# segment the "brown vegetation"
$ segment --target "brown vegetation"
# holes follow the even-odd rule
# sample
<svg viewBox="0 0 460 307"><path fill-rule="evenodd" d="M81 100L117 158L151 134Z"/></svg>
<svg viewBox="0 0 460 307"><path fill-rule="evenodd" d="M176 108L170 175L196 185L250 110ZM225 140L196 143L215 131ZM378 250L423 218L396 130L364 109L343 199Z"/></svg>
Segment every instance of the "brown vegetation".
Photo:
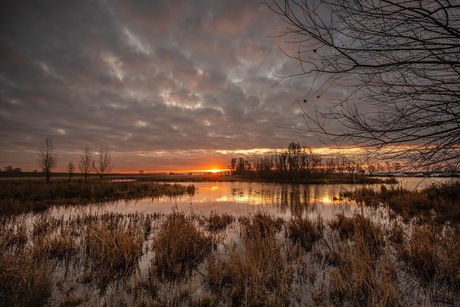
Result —
<svg viewBox="0 0 460 307"><path fill-rule="evenodd" d="M400 219L387 220L363 213L339 214L330 220L297 216L286 220L261 213L237 218L227 214L201 216L175 212L169 215L153 214L78 214L68 217L54 217L43 214L0 216L0 306L53 304L96 305L102 301L109 305L126 305L149 306L177 305L212 306L219 305L337 305L364 306L380 304L386 306L454 304L460 300L460 239L458 225L440 224L436 218L423 225L405 222Z"/></svg>
<svg viewBox="0 0 460 307"><path fill-rule="evenodd" d="M413 191L405 189L401 187L394 187L388 188L382 185L380 191L365 187L356 189L355 191L344 192L342 196L350 198L369 206L376 206L382 203L387 206L395 213L402 216L405 219L416 218L422 221L430 220L433 214L436 220L441 223L449 221L457 224L460 223L460 181L452 181L454 182L445 183L438 185L433 185L420 191Z"/></svg>
<svg viewBox="0 0 460 307"><path fill-rule="evenodd" d="M280 225L280 219L271 219L268 215L258 214L251 219L243 221L242 229L241 247L233 246L228 255L212 254L208 261L208 273L205 278L210 291L222 301L229 301L232 305L257 306L267 305L271 306L288 305L290 300L290 290L293 277L293 266L287 262L286 253L280 241L274 238Z"/></svg>
<svg viewBox="0 0 460 307"><path fill-rule="evenodd" d="M161 280L173 280L185 277L200 264L213 248L213 241L211 237L204 234L196 227L191 217L185 216L185 214L175 212L166 218L166 220L160 227L154 238L152 247L155 254L152 269Z"/></svg>
<svg viewBox="0 0 460 307"><path fill-rule="evenodd" d="M46 184L36 181L16 180L6 181L8 180L0 181L0 215L5 214L15 214L33 210L36 211L44 210L52 206L61 205L84 204L98 202L104 202L122 199L131 199L149 197L171 196L172 197L182 195L186 193L194 193L194 185L185 186L179 184L128 182L97 182L93 181L85 182L78 181L68 182L53 182Z"/></svg>
<svg viewBox="0 0 460 307"><path fill-rule="evenodd" d="M129 275L136 267L140 256L142 255L142 246L144 239L144 228L140 227L143 223L143 218L127 218L121 215L107 215L107 219L101 220L90 220L86 225L86 230L84 239L85 252L87 256L88 273L87 276L96 281L100 288L104 288L112 281L121 277Z"/></svg>

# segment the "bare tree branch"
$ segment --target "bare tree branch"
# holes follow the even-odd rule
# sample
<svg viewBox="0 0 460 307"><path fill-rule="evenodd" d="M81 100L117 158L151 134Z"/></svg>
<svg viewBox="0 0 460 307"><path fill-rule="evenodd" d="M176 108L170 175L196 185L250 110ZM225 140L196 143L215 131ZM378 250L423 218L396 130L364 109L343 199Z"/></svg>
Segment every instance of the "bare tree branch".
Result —
<svg viewBox="0 0 460 307"><path fill-rule="evenodd" d="M89 173L90 173L93 166L93 159L88 146L86 144L85 149L83 155L80 155L80 159L78 163L78 166L80 170L84 175L84 179L86 183L87 180L87 177Z"/></svg>
<svg viewBox="0 0 460 307"><path fill-rule="evenodd" d="M114 163L111 154L107 147L102 147L99 153L99 157L97 161L93 161L93 168L97 173L100 177L100 181L102 181L103 176L106 174L111 173L109 172L113 169Z"/></svg>
<svg viewBox="0 0 460 307"><path fill-rule="evenodd" d="M46 183L49 184L51 178L52 170L56 165L57 163L57 158L54 152L54 147L53 143L51 139L47 137L44 142L40 144L39 151L39 160L38 160L41 170L44 172L45 176Z"/></svg>
<svg viewBox="0 0 460 307"><path fill-rule="evenodd" d="M440 0L436 1L426 0L411 1L391 0L374 1L370 0L267 0L265 4L287 24L282 36L297 48L295 52L284 52L299 62L302 71L286 77L311 77L313 81L306 90L307 94L304 101L310 104L330 87L340 87L347 93L325 107L316 107L314 114L304 111L305 131L319 136L325 143L341 145L350 144L371 149L388 158L401 158L413 167L458 167L460 151L460 4L456 1Z"/></svg>

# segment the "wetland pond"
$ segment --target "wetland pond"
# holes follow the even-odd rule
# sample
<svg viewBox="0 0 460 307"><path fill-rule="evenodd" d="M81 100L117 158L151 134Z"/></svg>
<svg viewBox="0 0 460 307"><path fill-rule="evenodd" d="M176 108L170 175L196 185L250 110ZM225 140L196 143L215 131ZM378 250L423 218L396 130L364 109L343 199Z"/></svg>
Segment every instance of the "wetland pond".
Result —
<svg viewBox="0 0 460 307"><path fill-rule="evenodd" d="M144 198L139 200L117 201L105 204L88 205L84 207L79 206L57 207L50 209L47 214L54 216L99 213L120 213L124 214L143 213L163 213L167 214L176 211L206 215L212 212L219 214L225 213L236 216L245 216L260 212L279 217L288 218L294 215L311 216L319 215L325 219L333 218L337 213L353 213L358 207L353 201L340 199L340 193L346 191L352 191L357 188L366 186L378 189L381 185L325 184L318 185L296 184L285 184L250 182L195 182L191 183L180 182L184 185L193 184L196 192L192 195L185 195L177 197ZM408 189L421 189L431 185L443 182L450 179L444 178L430 178L408 177L399 179L399 185Z"/></svg>
<svg viewBox="0 0 460 307"><path fill-rule="evenodd" d="M424 305L450 307L460 300L460 234L455 228L439 225L418 225L390 216L384 206L366 207L339 197L342 191L358 189L364 185L310 185L243 182L201 182L193 183L195 191L179 197L163 197L76 206L56 206L42 212L2 217L0 237L0 306L209 306L303 306L307 305L360 306L379 304L387 306ZM400 185L408 189L420 189L449 179L442 178L400 178ZM378 190L381 185L367 185ZM424 253L419 252L421 246L427 249Z"/></svg>

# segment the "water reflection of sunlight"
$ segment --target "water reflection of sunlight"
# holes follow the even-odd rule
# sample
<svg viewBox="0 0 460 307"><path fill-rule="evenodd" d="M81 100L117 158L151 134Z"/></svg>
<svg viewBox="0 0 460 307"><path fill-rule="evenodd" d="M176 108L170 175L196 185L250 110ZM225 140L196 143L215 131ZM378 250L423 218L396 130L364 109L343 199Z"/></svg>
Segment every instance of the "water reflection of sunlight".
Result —
<svg viewBox="0 0 460 307"><path fill-rule="evenodd" d="M137 213L170 213L174 211L187 211L191 210L205 214L212 212L244 215L261 209L274 214L286 217L293 215L320 215L326 219L334 217L338 213L345 212L352 214L357 208L355 203L345 199L340 199L340 192L346 190L353 190L360 186L352 185L304 185L236 182L200 182L195 184L196 192L193 196L163 197L153 198L149 197L139 200L119 201L102 204L89 205L84 207L80 206L58 207L48 210L49 216L74 216L109 213L114 212L126 214ZM420 186L420 178L407 178L406 188ZM380 185L370 186L379 189Z"/></svg>
<svg viewBox="0 0 460 307"><path fill-rule="evenodd" d="M240 195L235 197L235 200L240 203L246 203L250 204L251 203L255 200L254 198L250 198L249 195ZM252 200L251 202L249 201Z"/></svg>
<svg viewBox="0 0 460 307"><path fill-rule="evenodd" d="M227 196L226 195L216 198L216 202L228 202L229 200Z"/></svg>
<svg viewBox="0 0 460 307"><path fill-rule="evenodd" d="M332 200L330 196L326 196L322 197L322 203L326 205L329 205L333 204Z"/></svg>

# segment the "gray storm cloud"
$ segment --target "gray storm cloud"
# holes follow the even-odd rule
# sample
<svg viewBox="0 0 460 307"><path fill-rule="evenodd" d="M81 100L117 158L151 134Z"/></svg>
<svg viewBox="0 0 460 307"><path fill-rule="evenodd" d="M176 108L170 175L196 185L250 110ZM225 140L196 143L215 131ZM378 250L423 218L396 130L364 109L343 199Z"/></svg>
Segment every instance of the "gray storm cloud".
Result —
<svg viewBox="0 0 460 307"><path fill-rule="evenodd" d="M282 148L294 139L315 147L315 141L283 127L301 127L303 121L296 100L302 98L306 90L304 81L283 82L275 86L277 75L295 72L296 63L288 60L277 46L284 43L272 37L284 25L265 6L255 1L100 1L11 1L0 11L0 140L1 166L12 165L28 170L37 169L36 154L39 144L47 136L52 138L59 156L58 168L63 170L69 161L77 161L86 143L95 151L107 145L114 155L117 170L190 168L207 160L225 164L229 156L215 152L257 148Z"/></svg>

